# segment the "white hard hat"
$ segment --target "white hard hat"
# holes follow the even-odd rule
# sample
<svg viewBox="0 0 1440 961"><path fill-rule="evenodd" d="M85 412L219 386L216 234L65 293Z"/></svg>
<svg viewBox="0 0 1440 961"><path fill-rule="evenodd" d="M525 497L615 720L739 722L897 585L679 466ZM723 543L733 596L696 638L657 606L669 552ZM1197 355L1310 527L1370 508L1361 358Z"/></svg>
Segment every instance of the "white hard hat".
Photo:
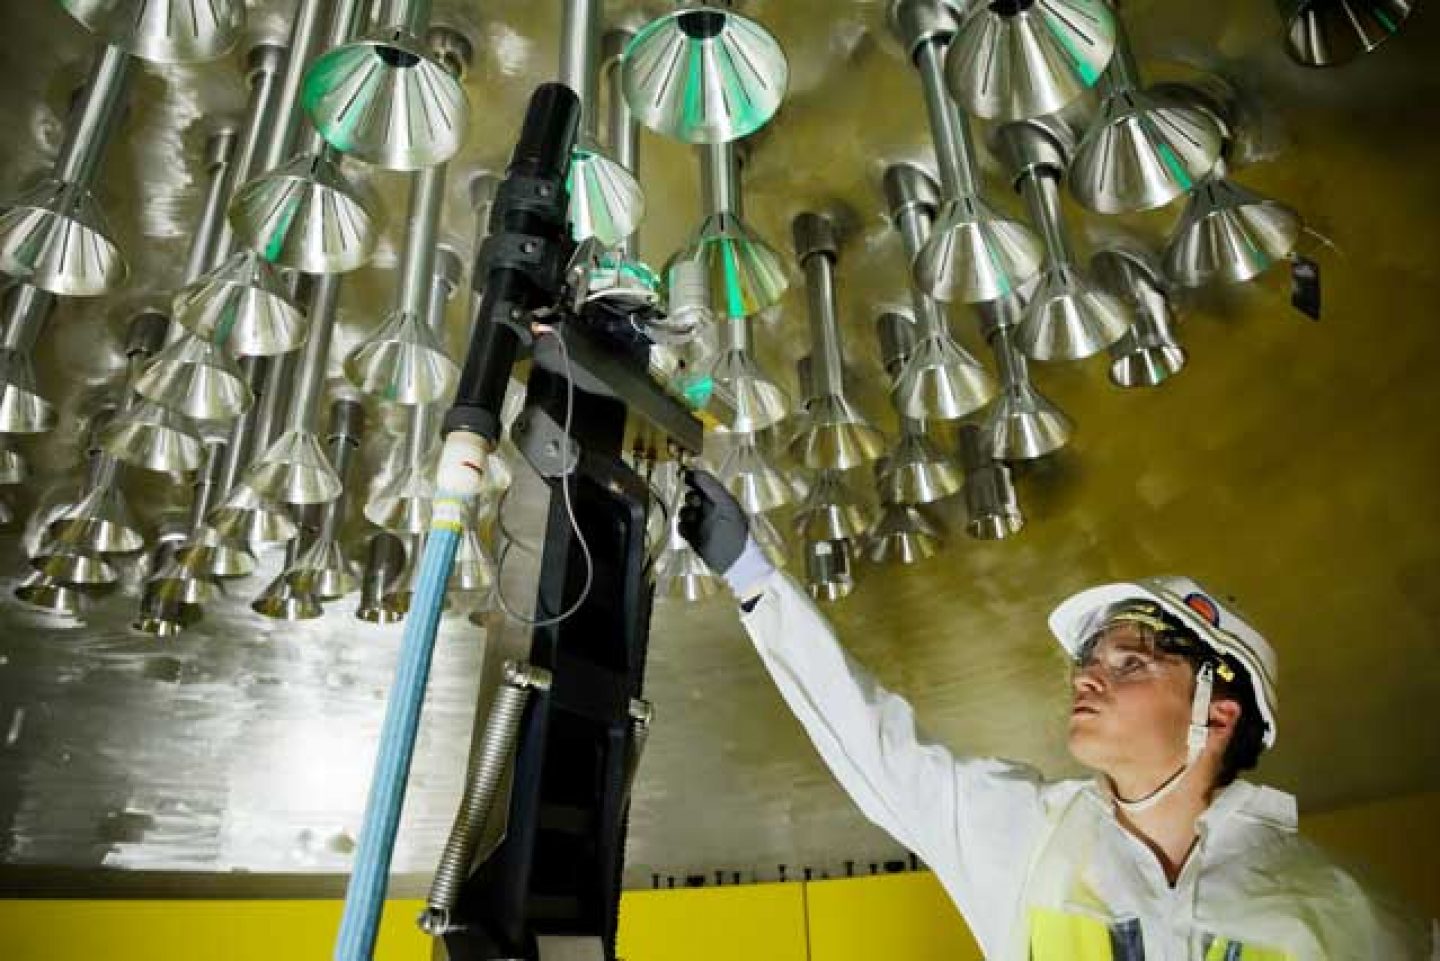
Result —
<svg viewBox="0 0 1440 961"><path fill-rule="evenodd" d="M1147 600L1158 604L1217 652L1234 656L1249 674L1260 712L1267 725L1263 743L1267 749L1273 746L1276 736L1278 658L1269 643L1231 608L1224 605L1195 581L1186 577L1166 576L1102 585L1079 592L1056 607L1049 617L1050 629L1072 658L1103 625L1104 614L1116 605L1133 600Z"/></svg>

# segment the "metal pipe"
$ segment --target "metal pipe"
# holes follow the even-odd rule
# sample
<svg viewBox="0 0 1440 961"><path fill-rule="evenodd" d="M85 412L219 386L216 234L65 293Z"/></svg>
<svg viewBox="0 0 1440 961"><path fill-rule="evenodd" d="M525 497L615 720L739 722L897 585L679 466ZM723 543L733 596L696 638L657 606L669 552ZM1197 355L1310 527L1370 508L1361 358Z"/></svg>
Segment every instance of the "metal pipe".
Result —
<svg viewBox="0 0 1440 961"><path fill-rule="evenodd" d="M275 365L267 362L274 358L250 356L241 358L239 362L247 385L257 399L241 416L236 418L226 445L221 481L216 493L218 498L224 498L235 486L248 460L247 454L261 408L265 406L271 393L276 389Z"/></svg>
<svg viewBox="0 0 1440 961"><path fill-rule="evenodd" d="M281 72L287 68L287 48L274 44L259 44L251 49L247 58L247 79L250 89L241 137L235 154L226 188L226 207L238 188L251 178L266 149L267 137L272 136L281 90L278 80ZM212 264L221 263L229 257L235 246L235 237L227 218L222 217L214 247Z"/></svg>
<svg viewBox="0 0 1440 961"><path fill-rule="evenodd" d="M430 935L438 936L451 929L450 916L457 904L462 886L469 874L476 850L485 833L485 828L501 783L513 757L525 708L534 689L549 690L550 676L544 669L508 662L504 666L504 674L479 739L458 810L426 899L426 906L418 920L419 926Z"/></svg>
<svg viewBox="0 0 1440 961"><path fill-rule="evenodd" d="M132 58L124 51L114 45L105 45L100 51L91 70L79 108L72 115L53 169L57 179L89 187L93 185L106 148L123 109L122 104L129 86Z"/></svg>
<svg viewBox="0 0 1440 961"><path fill-rule="evenodd" d="M581 131L584 136L592 140L598 136L599 104L597 92L599 39L601 18L598 0L563 0L560 39L559 80L571 88L579 98L581 107Z"/></svg>
<svg viewBox="0 0 1440 961"><path fill-rule="evenodd" d="M739 178L736 151L733 143L703 145L700 149L702 193L707 205L706 215L728 212L742 218L743 212L739 188Z"/></svg>
<svg viewBox="0 0 1440 961"><path fill-rule="evenodd" d="M188 518L187 528L192 535L203 527L205 518L216 503L224 480L226 443L222 441L206 445L205 459L193 486L192 502Z"/></svg>
<svg viewBox="0 0 1440 961"><path fill-rule="evenodd" d="M0 339L0 349L29 354L40 332L58 302L55 295L32 285L18 282L6 294L4 332Z"/></svg>
<svg viewBox="0 0 1440 961"><path fill-rule="evenodd" d="M990 334L990 345L995 355L1002 386L1007 389L1017 387L1028 383L1028 370L1026 360L1014 342L1014 328L1009 326L995 326Z"/></svg>
<svg viewBox="0 0 1440 961"><path fill-rule="evenodd" d="M948 93L944 79L943 52L949 40L937 37L924 41L916 51L915 62L920 75L943 188L948 199L978 194L978 181L974 159L974 149L968 119Z"/></svg>
<svg viewBox="0 0 1440 961"><path fill-rule="evenodd" d="M364 426L364 409L357 401L341 399L332 404L329 434L331 463L342 482L341 494L321 508L318 539L322 541L335 540L344 517L344 508L350 488L347 477L363 438Z"/></svg>
<svg viewBox="0 0 1440 961"><path fill-rule="evenodd" d="M226 125L207 138L205 149L205 163L208 179L200 214L193 232L182 277L182 285L190 285L209 269L223 220L232 181L232 167L240 134L234 125Z"/></svg>
<svg viewBox="0 0 1440 961"><path fill-rule="evenodd" d="M612 159L628 170L632 175L639 176L640 150L639 124L634 118L624 94L620 58L634 36L630 30L613 30L605 34L602 43L602 54L607 63L606 76L608 92L607 127L607 143ZM639 254L638 229L616 246L620 255L627 258L636 258Z"/></svg>
<svg viewBox="0 0 1440 961"><path fill-rule="evenodd" d="M1051 266L1056 267L1073 264L1073 252L1066 234L1061 216L1059 188L1059 176L1051 167L1030 167L1023 173L1018 186L1024 197L1032 219L1040 228Z"/></svg>
<svg viewBox="0 0 1440 961"><path fill-rule="evenodd" d="M431 0L380 0L378 5L379 13L379 26L383 29L399 28L417 36L422 35L430 19L431 7Z"/></svg>
<svg viewBox="0 0 1440 961"><path fill-rule="evenodd" d="M1115 36L1114 53L1107 68L1101 76L1101 92L1105 95L1113 95L1131 91L1140 87L1140 73L1123 19L1117 9L1114 13Z"/></svg>
<svg viewBox="0 0 1440 961"><path fill-rule="evenodd" d="M728 317L725 332L727 342L726 346L728 350L743 351L748 351L750 347L750 335L749 318L743 317Z"/></svg>
<svg viewBox="0 0 1440 961"><path fill-rule="evenodd" d="M310 327L295 376L295 383L290 393L293 399L289 412L287 427L291 430L313 430L326 383L327 365L340 288L341 276L332 274L313 277L308 311Z"/></svg>
<svg viewBox="0 0 1440 961"><path fill-rule="evenodd" d="M277 105L270 128L273 132L263 151L253 173L262 174L275 169L290 156L295 143L300 117L299 95L306 70L317 51L324 14L329 5L328 0L298 0L287 45L289 53L279 85Z"/></svg>
<svg viewBox="0 0 1440 961"><path fill-rule="evenodd" d="M913 262L930 237L934 221L934 212L929 207L913 204L897 214L896 219L908 260ZM947 325L945 315L939 303L912 282L910 286L918 331L920 338L937 336L947 331Z"/></svg>
<svg viewBox="0 0 1440 961"><path fill-rule="evenodd" d="M834 277L835 260L838 256L838 242L832 221L820 215L806 212L797 216L792 224L795 245L805 276L814 369L814 388L816 396L843 393L843 359L840 345Z"/></svg>
<svg viewBox="0 0 1440 961"><path fill-rule="evenodd" d="M442 163L415 173L412 179L404 242L401 254L396 301L397 310L418 315L426 313L435 264L435 250L443 206L447 165Z"/></svg>

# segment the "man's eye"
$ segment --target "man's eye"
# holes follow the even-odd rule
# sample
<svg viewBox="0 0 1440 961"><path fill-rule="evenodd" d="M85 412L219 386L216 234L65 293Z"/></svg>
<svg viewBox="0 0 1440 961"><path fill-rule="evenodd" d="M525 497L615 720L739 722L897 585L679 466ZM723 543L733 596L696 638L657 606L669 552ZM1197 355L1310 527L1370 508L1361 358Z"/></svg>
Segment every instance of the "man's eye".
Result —
<svg viewBox="0 0 1440 961"><path fill-rule="evenodd" d="M1144 669L1147 663L1145 659L1136 655L1129 655L1122 658L1116 668L1117 673L1124 675L1132 675Z"/></svg>

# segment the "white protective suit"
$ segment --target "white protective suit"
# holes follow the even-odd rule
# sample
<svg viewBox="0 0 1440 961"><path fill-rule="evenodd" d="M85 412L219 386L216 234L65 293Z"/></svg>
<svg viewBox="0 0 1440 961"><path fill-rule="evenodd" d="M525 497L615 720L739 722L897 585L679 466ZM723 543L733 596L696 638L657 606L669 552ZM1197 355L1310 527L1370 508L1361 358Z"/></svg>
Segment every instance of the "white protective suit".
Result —
<svg viewBox="0 0 1440 961"><path fill-rule="evenodd" d="M1030 767L1001 760L959 757L919 736L909 703L884 689L842 650L830 626L802 589L783 573L771 574L743 623L783 696L837 778L866 816L927 862L957 905L989 961L1425 961L1440 961L1440 927L1383 903L1298 833L1296 805L1291 795L1240 781L1222 790L1199 822L1199 840L1173 888L1151 850L1117 823L1104 788L1092 781L1046 782Z"/></svg>

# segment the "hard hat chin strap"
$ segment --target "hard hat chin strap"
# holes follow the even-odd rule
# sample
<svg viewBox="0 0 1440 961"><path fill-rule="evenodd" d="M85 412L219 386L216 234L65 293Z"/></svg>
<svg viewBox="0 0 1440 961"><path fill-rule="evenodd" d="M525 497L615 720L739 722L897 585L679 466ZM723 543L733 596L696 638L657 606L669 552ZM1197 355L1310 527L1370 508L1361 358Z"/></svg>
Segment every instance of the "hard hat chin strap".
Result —
<svg viewBox="0 0 1440 961"><path fill-rule="evenodd" d="M1192 701L1190 723L1188 727L1186 761L1177 771L1154 791L1140 799L1129 801L1115 795L1115 802L1120 809L1130 814L1140 813L1151 808L1173 793L1198 761L1208 741L1208 718L1214 682L1214 666L1207 661L1199 669Z"/></svg>

